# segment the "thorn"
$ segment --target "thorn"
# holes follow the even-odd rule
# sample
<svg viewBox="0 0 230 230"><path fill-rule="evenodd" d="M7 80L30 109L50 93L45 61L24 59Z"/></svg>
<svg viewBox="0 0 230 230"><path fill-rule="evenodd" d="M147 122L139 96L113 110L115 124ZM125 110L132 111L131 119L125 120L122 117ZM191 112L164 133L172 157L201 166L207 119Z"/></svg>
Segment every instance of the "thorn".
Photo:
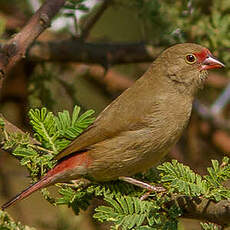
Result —
<svg viewBox="0 0 230 230"><path fill-rule="evenodd" d="M46 27L49 27L50 25L50 21L48 16L46 15L48 14L42 13L40 16L40 24Z"/></svg>
<svg viewBox="0 0 230 230"><path fill-rule="evenodd" d="M5 76L4 70L2 69L0 69L0 79L3 79Z"/></svg>
<svg viewBox="0 0 230 230"><path fill-rule="evenodd" d="M17 44L14 40L13 42L5 46L4 48L6 51L7 56L10 57L14 56L16 54L17 50Z"/></svg>

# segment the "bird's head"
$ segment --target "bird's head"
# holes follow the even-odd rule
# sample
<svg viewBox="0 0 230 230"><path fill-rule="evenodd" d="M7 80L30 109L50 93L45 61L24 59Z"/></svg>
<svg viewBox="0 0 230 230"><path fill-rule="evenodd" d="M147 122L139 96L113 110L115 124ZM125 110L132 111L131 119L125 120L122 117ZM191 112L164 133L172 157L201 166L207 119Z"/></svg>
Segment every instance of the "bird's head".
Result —
<svg viewBox="0 0 230 230"><path fill-rule="evenodd" d="M161 54L159 58L161 63L163 62L165 65L164 71L166 71L168 77L178 85L183 85L185 90L188 88L194 93L198 88L202 87L204 81L207 77L207 70L211 69L220 68L224 67L224 64L217 60L211 53L208 49L199 45L191 43L185 43L183 44L178 44L171 47L167 49Z"/></svg>

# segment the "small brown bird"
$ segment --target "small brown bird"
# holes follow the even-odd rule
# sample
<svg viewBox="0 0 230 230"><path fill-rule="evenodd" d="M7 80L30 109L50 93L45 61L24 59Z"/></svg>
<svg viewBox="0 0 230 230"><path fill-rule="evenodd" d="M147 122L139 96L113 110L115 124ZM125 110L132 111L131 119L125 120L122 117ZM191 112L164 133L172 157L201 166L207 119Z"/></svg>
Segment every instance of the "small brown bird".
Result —
<svg viewBox="0 0 230 230"><path fill-rule="evenodd" d="M134 83L135 84L124 92L105 109L98 117L93 124L57 156L58 164L36 183L26 189L14 198L2 206L2 210L13 204L16 200L21 200L37 190L59 182L63 182L87 176L97 181L106 181L120 179L118 178L129 176L147 169L159 162L165 156L180 137L189 120L194 96L198 88L202 87L203 83L207 76L207 69L221 68L225 66L215 58L208 49L196 44L186 43L172 46L164 51L153 63L144 75Z"/></svg>

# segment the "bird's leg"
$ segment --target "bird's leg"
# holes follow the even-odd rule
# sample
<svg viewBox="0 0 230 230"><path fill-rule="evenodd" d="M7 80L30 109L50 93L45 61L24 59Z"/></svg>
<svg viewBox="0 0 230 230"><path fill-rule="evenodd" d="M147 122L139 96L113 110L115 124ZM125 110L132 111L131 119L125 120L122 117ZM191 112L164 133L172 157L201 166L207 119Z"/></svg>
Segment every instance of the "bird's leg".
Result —
<svg viewBox="0 0 230 230"><path fill-rule="evenodd" d="M119 180L121 180L137 186L148 190L149 191L154 192L152 191L157 192L162 192L166 191L166 189L162 187L153 186L149 184L138 180L130 177L119 177Z"/></svg>
<svg viewBox="0 0 230 230"><path fill-rule="evenodd" d="M145 200L150 196L151 192L152 191L147 191L147 192L143 194L140 198L141 202L143 200Z"/></svg>

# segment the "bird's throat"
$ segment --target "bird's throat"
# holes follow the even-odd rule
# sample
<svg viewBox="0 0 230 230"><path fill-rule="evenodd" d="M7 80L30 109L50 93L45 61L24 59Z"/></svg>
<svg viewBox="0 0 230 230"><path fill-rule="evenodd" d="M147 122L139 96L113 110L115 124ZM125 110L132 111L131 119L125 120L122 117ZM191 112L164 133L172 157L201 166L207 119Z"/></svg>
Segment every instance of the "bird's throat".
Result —
<svg viewBox="0 0 230 230"><path fill-rule="evenodd" d="M196 82L197 88L202 89L203 89L205 80L207 79L208 75L208 71L207 70L203 70L199 72L201 73L200 74L198 80Z"/></svg>

